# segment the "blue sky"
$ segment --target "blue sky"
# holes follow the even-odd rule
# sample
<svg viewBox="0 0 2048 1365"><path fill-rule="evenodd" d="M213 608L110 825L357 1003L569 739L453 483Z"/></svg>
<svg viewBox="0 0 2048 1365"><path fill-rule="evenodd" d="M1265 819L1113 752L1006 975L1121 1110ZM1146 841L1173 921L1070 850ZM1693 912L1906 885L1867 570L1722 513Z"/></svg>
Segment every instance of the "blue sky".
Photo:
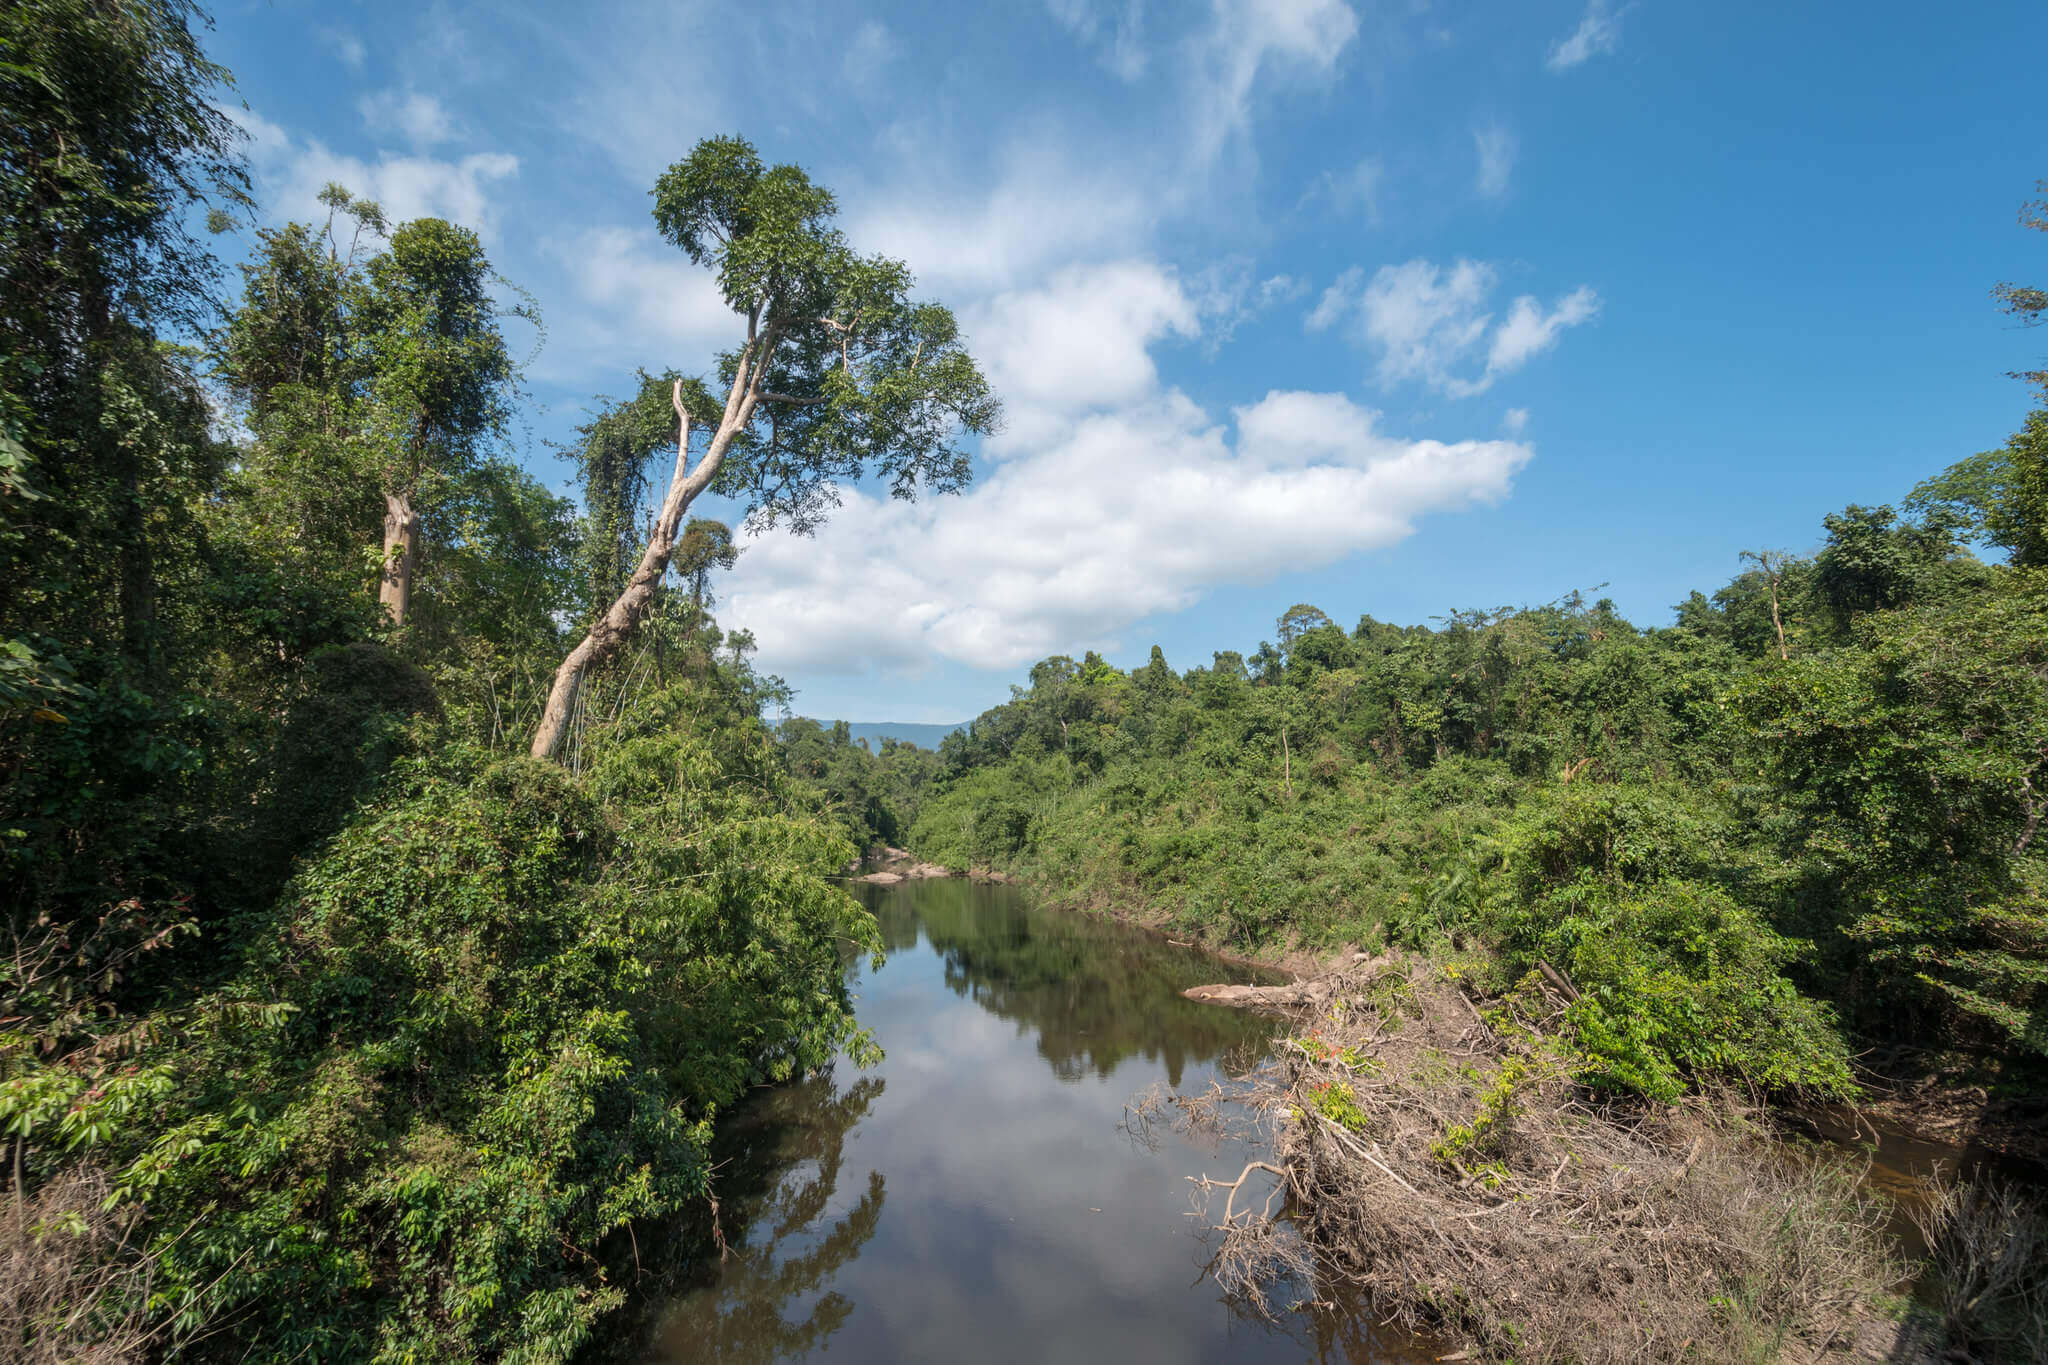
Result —
<svg viewBox="0 0 2048 1365"><path fill-rule="evenodd" d="M720 617L757 634L761 665L796 684L802 713L868 720L959 720L999 700L1037 657L1096 648L1129 665L1159 642L1178 668L1256 646L1291 602L1410 623L1462 608L1538 602L1601 584L1632 620L1661 625L1686 591L1724 583L1744 548L1812 549L1822 515L1847 503L1897 501L1918 480L2018 427L2029 395L2006 371L2040 364L2048 336L2016 329L1987 297L1995 281L2048 282L2048 237L2018 228L2015 211L2048 169L2048 109L2023 59L2048 41L2048 5L1941 6L1310 0L1020 0L1020 4L439 6L246 1L217 8L211 51L234 71L265 215L309 218L320 185L337 179L401 217L438 213L482 230L497 267L537 296L548 323L519 454L552 487L568 472L544 444L567 435L594 394L626 392L635 366L702 371L734 332L707 280L653 234L646 191L700 136L735 131L835 188L853 245L901 256L958 313L1010 411L967 494L902 506L855 488L818 538L760 537L724 585Z"/></svg>

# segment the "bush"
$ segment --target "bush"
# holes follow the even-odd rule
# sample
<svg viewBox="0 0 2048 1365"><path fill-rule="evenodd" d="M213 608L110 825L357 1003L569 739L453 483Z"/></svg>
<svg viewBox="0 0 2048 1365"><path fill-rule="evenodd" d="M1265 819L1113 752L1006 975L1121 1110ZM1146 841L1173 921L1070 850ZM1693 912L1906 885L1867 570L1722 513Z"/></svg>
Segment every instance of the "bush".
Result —
<svg viewBox="0 0 2048 1365"><path fill-rule="evenodd" d="M1627 892L1587 877L1500 918L1501 948L1512 969L1526 971L1546 962L1566 974L1579 995L1567 1011L1581 1057L1580 1080L1661 1100L1676 1099L1692 1079L1726 1077L1766 1090L1806 1090L1841 1099L1854 1093L1846 1053L1829 1007L1800 995L1780 969L1801 954L1802 945L1781 935L1715 888L1673 878Z"/></svg>
<svg viewBox="0 0 2048 1365"><path fill-rule="evenodd" d="M565 1361L623 1296L608 1272L628 1223L673 1213L710 1192L709 1120L749 1086L824 1063L842 1044L865 1050L851 1020L837 944L878 947L873 919L822 877L851 851L823 826L777 814L771 798L731 795L706 744L675 726L616 739L585 782L524 759L476 769L402 762L385 797L346 829L289 887L278 932L260 936L234 983L204 1006L187 1058L189 1104L124 1178L152 1207L161 1290L192 1355ZM650 731L677 715L650 706Z"/></svg>

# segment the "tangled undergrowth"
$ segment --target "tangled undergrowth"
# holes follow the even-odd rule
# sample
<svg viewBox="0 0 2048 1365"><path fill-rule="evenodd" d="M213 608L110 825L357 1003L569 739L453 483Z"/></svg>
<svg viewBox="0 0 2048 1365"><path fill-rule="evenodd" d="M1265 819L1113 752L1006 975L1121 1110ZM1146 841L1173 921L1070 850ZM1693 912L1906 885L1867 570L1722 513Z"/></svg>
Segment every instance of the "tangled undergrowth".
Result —
<svg viewBox="0 0 2048 1365"><path fill-rule="evenodd" d="M1913 1208L1913 1217L1928 1248L1927 1301L1939 1320L1940 1334L1954 1352L1985 1361L2048 1361L2048 1211L2013 1182L1993 1176L1964 1180L1952 1171L1939 1171L1932 1183L1929 1199Z"/></svg>
<svg viewBox="0 0 2048 1365"><path fill-rule="evenodd" d="M138 1212L134 1206L108 1208L112 1182L98 1166L81 1163L46 1183L34 1195L0 1211L0 1357L16 1365L140 1365L163 1333L147 1319L156 1265L137 1243Z"/></svg>
<svg viewBox="0 0 2048 1365"><path fill-rule="evenodd" d="M1845 1339L1901 1273L1886 1231L1888 1207L1860 1190L1859 1170L1840 1159L1791 1159L1746 1121L1729 1096L1644 1107L1603 1103L1577 1081L1565 1017L1574 987L1557 973L1533 973L1505 997L1479 1005L1441 968L1416 961L1363 963L1340 980L1333 1001L1306 1014L1241 1099L1273 1129L1273 1169L1284 1187L1290 1232L1238 1181L1198 1181L1209 1196L1222 1189L1218 1278L1241 1289L1311 1267L1317 1293L1360 1292L1379 1314L1406 1327L1459 1340L1475 1357L1523 1362L1772 1361L1795 1349L1812 1356ZM1213 1121L1214 1104L1181 1102L1182 1121Z"/></svg>

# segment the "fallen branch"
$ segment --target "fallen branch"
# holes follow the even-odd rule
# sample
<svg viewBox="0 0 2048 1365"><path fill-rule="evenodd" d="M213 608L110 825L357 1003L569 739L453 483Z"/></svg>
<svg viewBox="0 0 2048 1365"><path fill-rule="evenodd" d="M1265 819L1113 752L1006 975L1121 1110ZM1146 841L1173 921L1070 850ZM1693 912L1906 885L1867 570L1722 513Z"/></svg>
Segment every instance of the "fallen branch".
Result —
<svg viewBox="0 0 2048 1365"><path fill-rule="evenodd" d="M1207 1176L1185 1178L1205 1193L1218 1189L1228 1190L1221 1228L1228 1229L1235 1226L1234 1197L1254 1170L1263 1170L1279 1178L1279 1182L1268 1193L1266 1204L1261 1216L1262 1220L1270 1220L1273 1200L1287 1189L1288 1172L1279 1167L1263 1161L1249 1161L1235 1180L1227 1182L1215 1180Z"/></svg>

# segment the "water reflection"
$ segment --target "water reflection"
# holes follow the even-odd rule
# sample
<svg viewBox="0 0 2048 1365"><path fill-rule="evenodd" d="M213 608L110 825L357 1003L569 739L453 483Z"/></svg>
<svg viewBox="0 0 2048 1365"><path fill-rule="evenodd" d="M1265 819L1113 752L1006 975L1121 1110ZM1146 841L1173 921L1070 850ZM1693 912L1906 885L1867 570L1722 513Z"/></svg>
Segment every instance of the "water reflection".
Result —
<svg viewBox="0 0 2048 1365"><path fill-rule="evenodd" d="M725 1257L702 1266L698 1282L661 1321L657 1358L765 1362L799 1359L824 1345L853 1309L850 1299L824 1287L871 1240L882 1213L886 1188L880 1171L867 1172L864 1192L852 1207L834 1217L846 1137L884 1089L882 1079L869 1075L842 1089L831 1072L763 1095L719 1135L719 1185L727 1197L721 1221L730 1228Z"/></svg>
<svg viewBox="0 0 2048 1365"><path fill-rule="evenodd" d="M1098 916L1033 911L1015 891L958 881L925 882L908 894L870 887L871 903L890 945L915 946L919 931L944 962L947 988L1035 1035L1038 1052L1061 1081L1108 1077L1131 1055L1165 1064L1167 1083L1178 1088L1189 1063L1218 1059L1264 1030L1241 1014L1186 1002L1178 993L1186 987L1225 979L1249 983L1281 981L1279 974L1235 965Z"/></svg>
<svg viewBox="0 0 2048 1365"><path fill-rule="evenodd" d="M766 1093L721 1135L732 1161L718 1174L731 1253L666 1309L653 1360L788 1361L827 1351L834 1360L1214 1360L1401 1360L1356 1315L1289 1313L1279 1328L1242 1320L1200 1276L1207 1252L1189 1217L1187 1174L1237 1169L1250 1154L1233 1142L1202 1152L1168 1137L1153 1151L1117 1131L1126 1100L1158 1081L1196 1087L1220 1072L1224 1057L1262 1042L1268 1026L1255 1016L1189 1004L1178 991L1232 973L1212 959L1107 921L1033 911L1012 888L928 881L868 890L892 955L880 971L853 970L860 1017L888 1053L874 1073L842 1072Z"/></svg>

